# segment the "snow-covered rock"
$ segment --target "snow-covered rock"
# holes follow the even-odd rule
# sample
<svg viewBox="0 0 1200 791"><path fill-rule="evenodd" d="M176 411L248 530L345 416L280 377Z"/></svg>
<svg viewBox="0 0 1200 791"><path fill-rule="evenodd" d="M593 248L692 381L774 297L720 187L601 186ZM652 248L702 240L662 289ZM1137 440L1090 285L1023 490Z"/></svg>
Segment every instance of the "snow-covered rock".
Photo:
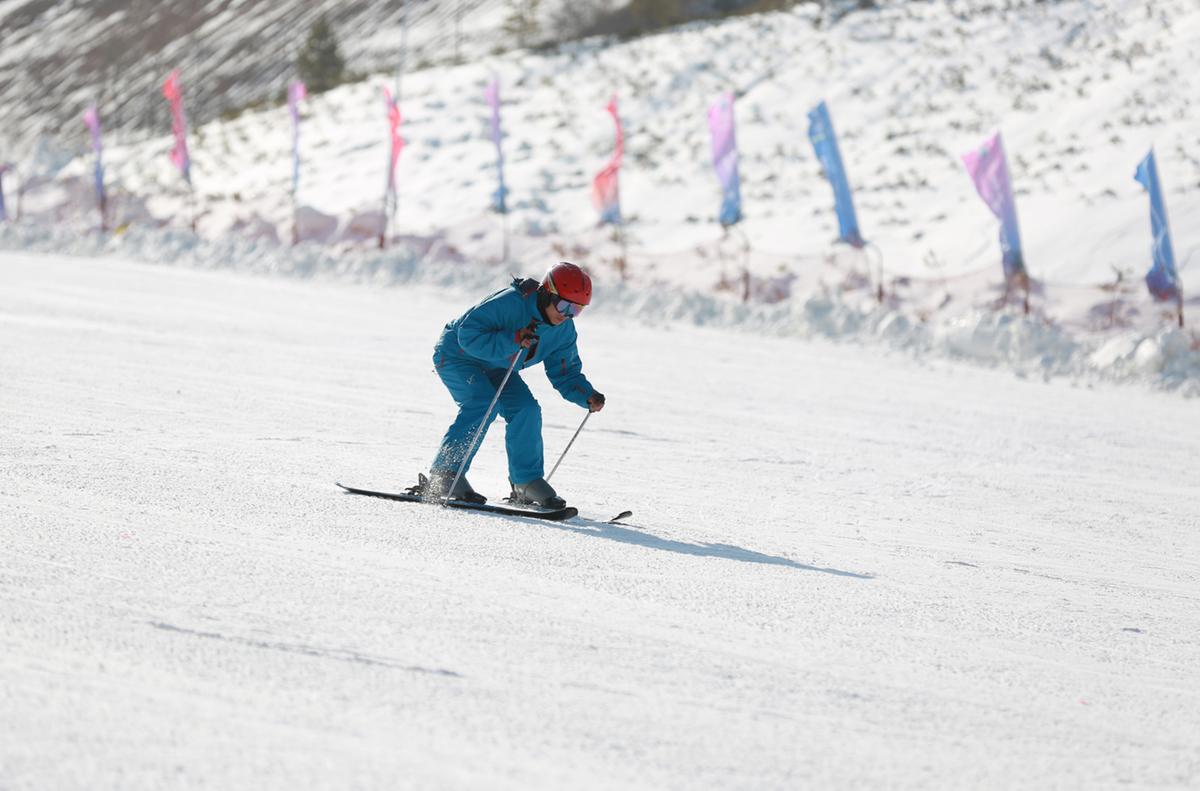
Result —
<svg viewBox="0 0 1200 791"><path fill-rule="evenodd" d="M229 232L248 239L266 241L279 244L280 238L276 225L256 213L252 213L247 217L239 217L230 227Z"/></svg>
<svg viewBox="0 0 1200 791"><path fill-rule="evenodd" d="M360 242L377 241L386 226L386 218L383 212L377 209L373 210L366 209L351 213L339 230L338 239L345 242Z"/></svg>
<svg viewBox="0 0 1200 791"><path fill-rule="evenodd" d="M295 216L297 241L327 242L333 240L338 227L338 221L337 217L322 212L310 206L301 206L296 209Z"/></svg>

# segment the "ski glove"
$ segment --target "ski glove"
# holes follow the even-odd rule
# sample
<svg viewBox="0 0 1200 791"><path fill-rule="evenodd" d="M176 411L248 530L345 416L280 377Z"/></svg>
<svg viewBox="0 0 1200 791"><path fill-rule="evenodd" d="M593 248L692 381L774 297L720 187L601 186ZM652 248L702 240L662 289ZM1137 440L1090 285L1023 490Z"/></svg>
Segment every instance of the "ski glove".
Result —
<svg viewBox="0 0 1200 791"><path fill-rule="evenodd" d="M599 412L605 407L605 397L602 393L594 392L587 400L590 412Z"/></svg>
<svg viewBox="0 0 1200 791"><path fill-rule="evenodd" d="M538 337L531 325L515 332L514 339L517 345L525 349L530 349L537 343Z"/></svg>

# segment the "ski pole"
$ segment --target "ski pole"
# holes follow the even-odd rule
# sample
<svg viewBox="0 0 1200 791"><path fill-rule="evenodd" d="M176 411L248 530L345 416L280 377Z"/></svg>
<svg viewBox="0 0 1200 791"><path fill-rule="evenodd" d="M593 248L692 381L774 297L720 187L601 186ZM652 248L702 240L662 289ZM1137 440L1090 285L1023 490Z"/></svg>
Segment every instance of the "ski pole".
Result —
<svg viewBox="0 0 1200 791"><path fill-rule="evenodd" d="M485 414L476 431L459 467L453 483L440 503L444 508L451 498L451 494L464 473L465 468L483 432L504 388L509 380L518 362L528 351L522 346L515 355Z"/></svg>
<svg viewBox="0 0 1200 791"><path fill-rule="evenodd" d="M583 429L592 412L590 410L586 415L561 455L550 472L545 479L548 483L550 478L558 468L567 454L576 439Z"/></svg>

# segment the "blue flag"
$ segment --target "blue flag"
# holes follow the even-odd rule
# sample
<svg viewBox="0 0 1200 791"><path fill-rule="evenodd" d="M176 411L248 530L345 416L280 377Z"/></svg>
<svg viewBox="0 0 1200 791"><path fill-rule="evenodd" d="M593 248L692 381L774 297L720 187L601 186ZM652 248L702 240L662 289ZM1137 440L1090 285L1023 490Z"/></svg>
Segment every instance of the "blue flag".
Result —
<svg viewBox="0 0 1200 791"><path fill-rule="evenodd" d="M1180 282L1175 265L1169 227L1154 153L1153 148L1137 167L1135 178L1149 192L1151 221L1153 240L1153 264L1145 278L1148 289L1156 299L1164 301L1181 299Z"/></svg>
<svg viewBox="0 0 1200 791"><path fill-rule="evenodd" d="M866 244L862 238L858 225L851 192L831 121L825 102L822 101L808 113L809 123L808 135L815 152L834 191L835 205L839 228L839 240L856 247L862 247Z"/></svg>

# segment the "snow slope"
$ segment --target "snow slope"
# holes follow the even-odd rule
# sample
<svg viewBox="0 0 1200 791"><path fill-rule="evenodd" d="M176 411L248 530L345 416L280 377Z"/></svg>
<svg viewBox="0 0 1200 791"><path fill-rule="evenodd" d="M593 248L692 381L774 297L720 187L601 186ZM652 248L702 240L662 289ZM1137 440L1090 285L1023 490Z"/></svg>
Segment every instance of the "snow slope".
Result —
<svg viewBox="0 0 1200 791"><path fill-rule="evenodd" d="M587 427L555 481L585 516L557 526L339 496L332 481L399 487L424 467L453 408L429 368L435 331L466 304L463 296L421 284L385 289L9 251L0 255L0 654L0 788L397 788L1193 787L1200 783L1200 533L1194 465L1200 430L1195 403L1133 388L1083 388L931 360L919 364L877 349L637 322L598 311L580 319L585 367L610 403ZM543 402L549 456L557 454L581 418L533 371L527 378ZM489 438L471 481L498 496L504 475L499 431ZM626 527L602 523L624 507L636 514Z"/></svg>

